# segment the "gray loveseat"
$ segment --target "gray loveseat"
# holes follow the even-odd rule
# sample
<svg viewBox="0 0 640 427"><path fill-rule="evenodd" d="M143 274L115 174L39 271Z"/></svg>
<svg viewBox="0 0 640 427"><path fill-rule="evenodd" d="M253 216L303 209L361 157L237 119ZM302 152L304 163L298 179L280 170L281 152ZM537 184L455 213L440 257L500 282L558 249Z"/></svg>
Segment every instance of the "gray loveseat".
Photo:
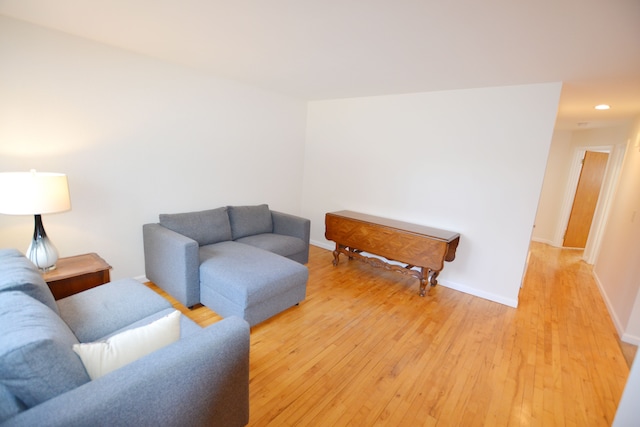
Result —
<svg viewBox="0 0 640 427"><path fill-rule="evenodd" d="M236 316L244 318L252 326L305 300L308 269L303 265L308 261L310 221L301 217L270 210L266 204L252 206L229 206L203 211L173 214L160 214L158 223L143 224L143 234L146 277L189 308L200 303L210 308L223 317Z"/></svg>
<svg viewBox="0 0 640 427"><path fill-rule="evenodd" d="M249 325L238 317L225 319L203 329L184 316L180 316L180 339L141 358L94 380L90 379L81 359L72 349L73 344L99 341L129 328L145 325L175 311L166 300L136 280L128 279L116 281L55 301L48 287L33 264L15 249L1 249L0 254L0 425L5 426L139 426L146 425L169 426L198 425L242 426L248 424L249 414L248 388L249 372Z"/></svg>

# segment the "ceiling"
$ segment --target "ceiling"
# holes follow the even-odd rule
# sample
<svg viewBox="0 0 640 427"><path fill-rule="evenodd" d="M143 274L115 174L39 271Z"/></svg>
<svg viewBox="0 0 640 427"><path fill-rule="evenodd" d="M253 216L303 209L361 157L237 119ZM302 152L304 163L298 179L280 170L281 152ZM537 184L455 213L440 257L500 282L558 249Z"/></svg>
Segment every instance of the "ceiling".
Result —
<svg viewBox="0 0 640 427"><path fill-rule="evenodd" d="M309 100L555 82L564 82L556 129L590 128L615 124L640 116L640 0L452 0L447 2L434 0L17 0L0 0L0 14L146 55L200 69L215 75ZM592 107L601 103L611 104L609 111L597 111Z"/></svg>

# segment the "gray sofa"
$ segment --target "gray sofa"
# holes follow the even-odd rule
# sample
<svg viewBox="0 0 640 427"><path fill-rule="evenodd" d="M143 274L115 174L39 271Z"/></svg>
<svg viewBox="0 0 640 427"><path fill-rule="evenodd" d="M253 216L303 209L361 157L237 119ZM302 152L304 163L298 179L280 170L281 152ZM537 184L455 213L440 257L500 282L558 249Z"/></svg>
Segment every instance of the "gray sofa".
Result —
<svg viewBox="0 0 640 427"><path fill-rule="evenodd" d="M225 319L203 329L184 316L180 316L180 339L94 380L90 379L81 359L72 349L73 344L99 341L125 330L145 325L175 311L166 300L136 280L128 279L116 281L55 301L41 275L32 263L15 249L1 249L0 254L0 425L5 426L139 426L146 425L169 426L198 425L245 426L249 418L248 384L249 378L249 325L238 317Z"/></svg>
<svg viewBox="0 0 640 427"><path fill-rule="evenodd" d="M266 204L251 206L228 206L204 211L172 214L160 214L159 223L143 224L143 231L146 277L189 308L200 303L210 308L223 317L236 316L244 318L252 326L299 303L305 298L308 269L303 265L308 261L309 247L310 220L271 210Z"/></svg>

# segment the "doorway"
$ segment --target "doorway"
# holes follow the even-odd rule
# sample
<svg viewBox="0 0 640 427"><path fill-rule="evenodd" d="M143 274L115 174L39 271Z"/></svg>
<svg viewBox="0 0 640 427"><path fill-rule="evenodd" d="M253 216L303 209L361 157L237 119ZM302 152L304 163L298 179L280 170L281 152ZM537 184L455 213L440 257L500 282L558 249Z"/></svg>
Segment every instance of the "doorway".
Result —
<svg viewBox="0 0 640 427"><path fill-rule="evenodd" d="M586 245L602 186L608 160L609 154L605 152L586 151L582 162L582 166L568 222L563 241L563 247L584 249Z"/></svg>
<svg viewBox="0 0 640 427"><path fill-rule="evenodd" d="M564 237L582 168L582 161L587 151L602 153L607 153L609 156L600 192L583 255L583 260L590 265L595 263L604 231L606 221L617 183L617 179L623 162L626 145L612 145L608 146L584 146L575 148L570 168L559 219L552 245L559 247L563 246Z"/></svg>

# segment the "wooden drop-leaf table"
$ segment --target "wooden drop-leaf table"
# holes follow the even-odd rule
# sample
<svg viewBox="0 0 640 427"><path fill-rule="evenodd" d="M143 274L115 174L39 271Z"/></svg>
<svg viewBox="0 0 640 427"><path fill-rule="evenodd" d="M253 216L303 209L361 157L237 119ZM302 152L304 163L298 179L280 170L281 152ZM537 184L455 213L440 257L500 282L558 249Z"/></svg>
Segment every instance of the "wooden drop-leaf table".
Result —
<svg viewBox="0 0 640 427"><path fill-rule="evenodd" d="M420 296L425 296L427 283L434 287L437 283L437 277L444 265L444 261L450 262L454 260L460 237L458 233L350 211L341 211L325 214L325 237L336 243L333 263L336 267L339 262L339 256L342 252L350 259L357 259L371 265L413 276L420 280ZM361 254L362 252L383 257L387 261L374 257L369 257ZM386 262L395 261L404 265Z"/></svg>

